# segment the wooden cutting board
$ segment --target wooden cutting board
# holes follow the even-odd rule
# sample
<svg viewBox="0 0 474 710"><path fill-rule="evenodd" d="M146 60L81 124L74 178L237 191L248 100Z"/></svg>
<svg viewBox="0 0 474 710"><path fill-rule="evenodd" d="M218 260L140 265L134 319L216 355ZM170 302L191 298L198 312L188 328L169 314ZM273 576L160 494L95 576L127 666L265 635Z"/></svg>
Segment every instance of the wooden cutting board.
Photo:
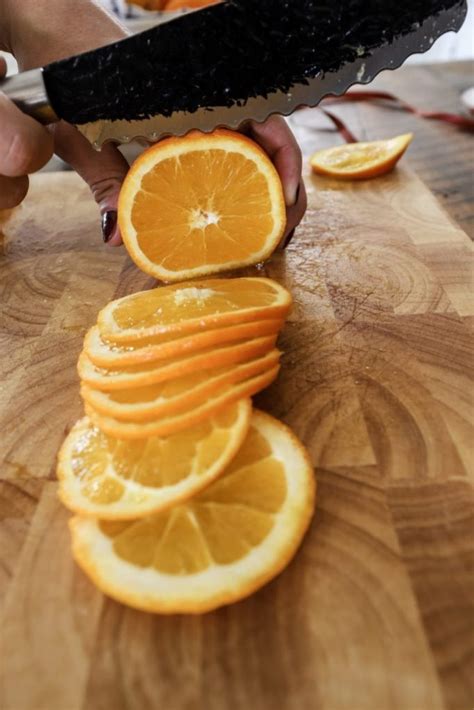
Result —
<svg viewBox="0 0 474 710"><path fill-rule="evenodd" d="M69 173L34 176L29 200L5 222L1 261L1 514L2 678L2 710L241 710L469 710L473 697L470 657L473 646L472 514L473 510L471 346L473 320L471 246L465 234L449 221L425 186L409 170L401 169L385 178L355 185L308 177L310 208L291 248L258 271L288 286L296 304L280 341L285 354L280 380L258 399L258 405L289 423L310 449L319 485L317 515L301 550L287 570L265 589L241 603L202 617L160 617L134 611L103 597L75 565L70 554L66 512L56 498L55 456L65 434L82 412L75 366L85 330L95 321L98 310L111 299L154 285L121 251L102 247L96 208L78 177Z"/></svg>

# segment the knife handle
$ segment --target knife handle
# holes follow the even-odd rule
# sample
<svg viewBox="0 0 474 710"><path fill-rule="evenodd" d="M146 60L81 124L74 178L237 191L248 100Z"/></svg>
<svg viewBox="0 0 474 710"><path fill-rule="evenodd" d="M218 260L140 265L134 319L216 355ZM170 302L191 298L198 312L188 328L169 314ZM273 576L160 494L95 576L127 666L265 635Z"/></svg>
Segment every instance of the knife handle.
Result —
<svg viewBox="0 0 474 710"><path fill-rule="evenodd" d="M41 68L20 73L7 78L0 83L0 91L4 93L10 100L18 106L22 112L32 117L44 125L58 121L59 119L50 104L45 87Z"/></svg>

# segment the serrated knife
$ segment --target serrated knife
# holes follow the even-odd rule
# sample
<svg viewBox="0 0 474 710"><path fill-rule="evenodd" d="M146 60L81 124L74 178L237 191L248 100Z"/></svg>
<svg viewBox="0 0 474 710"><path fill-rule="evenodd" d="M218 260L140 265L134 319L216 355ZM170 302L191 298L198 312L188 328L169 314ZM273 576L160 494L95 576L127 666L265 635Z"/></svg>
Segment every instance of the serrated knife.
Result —
<svg viewBox="0 0 474 710"><path fill-rule="evenodd" d="M153 142L166 135L183 135L193 129L209 132L218 127L236 128L249 119L262 121L274 113L288 115L301 106L316 106L326 95L342 95L352 84L368 84L382 69L396 69L412 54L426 52L438 37L447 32L460 30L467 12L467 0L228 0L172 19L149 30L104 47L8 78L0 87L22 110L44 123L64 119L77 125L97 149L110 140L122 143L137 139Z"/></svg>

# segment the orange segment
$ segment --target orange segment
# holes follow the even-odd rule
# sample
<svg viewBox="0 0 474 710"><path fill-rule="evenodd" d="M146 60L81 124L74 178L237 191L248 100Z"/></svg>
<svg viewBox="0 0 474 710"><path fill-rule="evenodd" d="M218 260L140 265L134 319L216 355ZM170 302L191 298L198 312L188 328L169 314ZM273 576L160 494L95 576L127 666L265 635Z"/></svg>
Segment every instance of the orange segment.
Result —
<svg viewBox="0 0 474 710"><path fill-rule="evenodd" d="M193 132L181 138L168 138L151 147L136 160L122 186L118 208L118 219L124 242L131 257L142 270L164 281L178 281L260 262L269 257L279 243L286 225L286 210L280 178L268 156L257 144L240 134L218 129L212 135Z"/></svg>
<svg viewBox="0 0 474 710"><path fill-rule="evenodd" d="M354 180L370 178L386 174L393 168L404 153L413 139L413 133L398 136L391 139L365 143L361 142L338 146L316 152L311 158L310 162L314 172L340 179Z"/></svg>
<svg viewBox="0 0 474 710"><path fill-rule="evenodd" d="M261 587L283 570L295 554L310 523L315 503L315 483L311 463L302 445L285 426L267 415L255 411L249 433L240 451L222 475L196 497L167 511L124 523L114 523L77 517L71 521L74 558L101 590L115 599L142 610L164 613L202 613L244 598Z"/></svg>
<svg viewBox="0 0 474 710"><path fill-rule="evenodd" d="M126 343L152 336L193 333L219 326L227 326L256 320L279 319L286 317L291 305L291 297L288 291L271 279L249 277L234 279L212 279L159 288L131 295L110 303L98 314L98 324L102 337L118 343Z"/></svg>
<svg viewBox="0 0 474 710"><path fill-rule="evenodd" d="M60 484L59 495L66 506L76 512L112 520L132 519L167 508L194 495L215 480L230 462L239 449L247 433L251 416L251 402L246 399L230 406L201 424L165 438L153 437L136 442L122 441L108 436L92 425L88 418L84 418L73 427L60 451L57 471Z"/></svg>
<svg viewBox="0 0 474 710"><path fill-rule="evenodd" d="M236 343L244 339L249 338L277 335L283 324L282 320L262 320L206 331L181 338L174 335L149 337L126 344L121 345L103 340L97 326L90 329L84 340L84 352L91 361L99 367L116 368L133 367L148 363L160 363L177 358L194 355L208 353L218 346L230 343Z"/></svg>
<svg viewBox="0 0 474 710"><path fill-rule="evenodd" d="M78 372L82 382L95 389L106 392L110 392L160 383L195 372L238 364L267 353L274 347L277 337L274 335L240 342L234 345L207 349L195 355L171 358L160 362L146 362L135 365L126 366L119 369L110 369L94 365L85 352L81 353L78 363Z"/></svg>
<svg viewBox="0 0 474 710"><path fill-rule="evenodd" d="M163 417L151 422L138 423L130 421L121 421L113 417L102 415L87 402L85 406L86 413L97 427L108 435L123 439L141 439L153 436L168 436L200 423L221 410L228 405L244 398L250 397L263 389L276 379L279 371L278 365L263 373L250 378L242 382L224 388L224 391L210 397L194 408L180 414Z"/></svg>
<svg viewBox="0 0 474 710"><path fill-rule="evenodd" d="M159 417L176 415L197 406L207 398L224 391L230 385L241 382L273 368L279 363L280 352L274 349L266 355L236 366L218 368L211 375L208 371L198 372L157 384L111 392L104 392L82 385L81 392L82 398L99 413L126 422L146 422L155 420Z"/></svg>

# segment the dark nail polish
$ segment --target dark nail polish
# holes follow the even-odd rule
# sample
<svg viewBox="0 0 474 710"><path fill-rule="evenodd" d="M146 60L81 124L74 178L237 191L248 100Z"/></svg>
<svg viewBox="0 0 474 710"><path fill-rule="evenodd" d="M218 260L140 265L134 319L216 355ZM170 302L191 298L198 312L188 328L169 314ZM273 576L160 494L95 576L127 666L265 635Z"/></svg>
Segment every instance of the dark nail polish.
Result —
<svg viewBox="0 0 474 710"><path fill-rule="evenodd" d="M283 250L287 248L292 240L294 236L295 233L295 229L293 229L288 235L282 247Z"/></svg>
<svg viewBox="0 0 474 710"><path fill-rule="evenodd" d="M111 210L106 212L102 216L102 228L103 240L106 244L109 241L115 228L117 221L117 210Z"/></svg>

